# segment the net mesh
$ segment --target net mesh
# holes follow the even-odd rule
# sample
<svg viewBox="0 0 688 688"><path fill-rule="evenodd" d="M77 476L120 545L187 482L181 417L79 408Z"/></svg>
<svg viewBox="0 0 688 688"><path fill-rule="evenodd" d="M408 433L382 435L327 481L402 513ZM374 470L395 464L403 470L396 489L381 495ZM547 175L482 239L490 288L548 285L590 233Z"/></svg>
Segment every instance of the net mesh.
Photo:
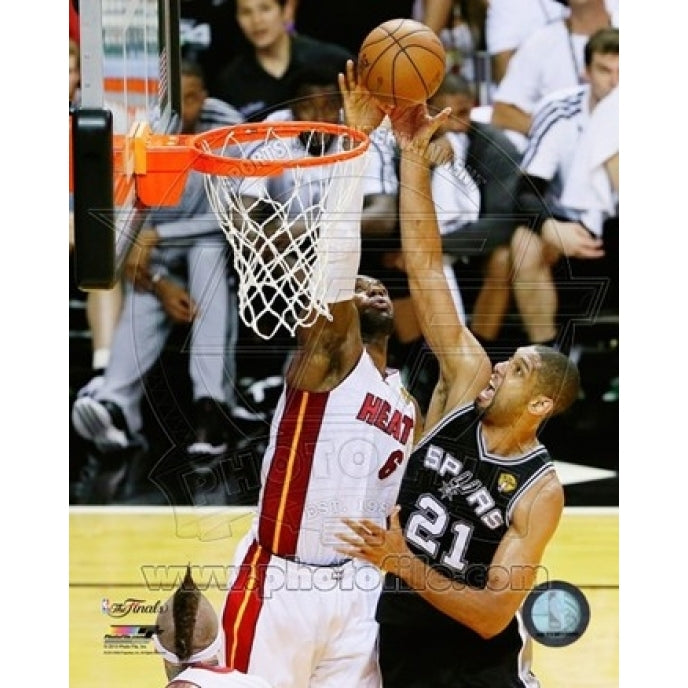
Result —
<svg viewBox="0 0 688 688"><path fill-rule="evenodd" d="M324 268L327 262L327 252L337 248L324 239L321 230L324 222L329 222L347 212L356 184L346 183L362 173L362 156L332 162L330 154L351 147L348 135L306 130L292 135L268 128L263 141L239 142L229 129L220 147L212 150L213 155L241 159L244 174L251 174L251 161L274 160L287 165L279 174L268 176L229 176L205 174L204 181L210 204L232 249L234 267L238 277L238 297L240 318L263 339L270 339L283 328L293 335L299 327L311 327L319 316L331 317L326 298L327 284ZM321 164L312 164L314 158L321 160Z"/></svg>

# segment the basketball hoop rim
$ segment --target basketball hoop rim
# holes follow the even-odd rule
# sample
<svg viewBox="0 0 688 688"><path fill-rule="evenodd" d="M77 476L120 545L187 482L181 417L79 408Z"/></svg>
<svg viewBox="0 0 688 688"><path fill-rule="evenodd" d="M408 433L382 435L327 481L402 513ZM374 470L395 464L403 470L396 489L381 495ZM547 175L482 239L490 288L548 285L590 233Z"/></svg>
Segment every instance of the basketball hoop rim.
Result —
<svg viewBox="0 0 688 688"><path fill-rule="evenodd" d="M366 133L343 124L336 124L318 121L290 121L288 122L269 122L245 123L213 129L193 136L188 143L193 152L191 167L198 172L221 176L270 176L278 174L287 169L311 167L334 164L355 158L365 153L370 146L370 138ZM279 159L253 159L219 155L208 150L221 148L229 143L234 144L268 141L270 136L281 137L293 137L311 131L349 137L353 144L352 149L316 156L311 156L295 159L291 158ZM231 141L227 140L231 134Z"/></svg>

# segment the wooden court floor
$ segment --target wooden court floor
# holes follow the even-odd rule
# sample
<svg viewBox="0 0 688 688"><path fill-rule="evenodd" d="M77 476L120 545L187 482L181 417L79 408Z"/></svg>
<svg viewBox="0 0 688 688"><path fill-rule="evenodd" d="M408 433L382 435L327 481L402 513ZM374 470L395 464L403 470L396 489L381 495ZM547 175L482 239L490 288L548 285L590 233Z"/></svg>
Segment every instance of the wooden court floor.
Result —
<svg viewBox="0 0 688 688"><path fill-rule="evenodd" d="M154 655L150 641L137 637L155 622L156 608L171 595L173 578L191 562L199 585L207 588L206 595L219 609L223 596L222 586L237 542L248 528L252 512L246 508L70 507L70 571L69 575L70 651L70 688L150 687L166 685L161 661ZM550 580L566 580L582 589L592 610L587 632L574 644L561 648L550 648L534 643L533 668L543 688L616 688L618 684L618 509L568 508L543 563Z"/></svg>

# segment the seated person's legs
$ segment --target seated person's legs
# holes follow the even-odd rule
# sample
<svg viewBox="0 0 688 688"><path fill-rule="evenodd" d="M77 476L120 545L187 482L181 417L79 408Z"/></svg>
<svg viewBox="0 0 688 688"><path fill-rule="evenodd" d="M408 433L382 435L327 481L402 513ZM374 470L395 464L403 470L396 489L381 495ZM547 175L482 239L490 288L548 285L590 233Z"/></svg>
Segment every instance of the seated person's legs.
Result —
<svg viewBox="0 0 688 688"><path fill-rule="evenodd" d="M513 266L513 290L516 303L525 331L531 343L552 343L556 336L557 293L552 276L551 266L556 255L537 234L522 225L515 230L511 244L511 258Z"/></svg>
<svg viewBox="0 0 688 688"><path fill-rule="evenodd" d="M92 338L92 366L94 371L97 375L104 370L108 364L113 336L120 316L122 305L122 283L118 281L112 289L91 291L87 294L86 303L87 318Z"/></svg>
<svg viewBox="0 0 688 688"><path fill-rule="evenodd" d="M237 318L236 295L229 285L227 266L227 243L219 241L197 244L189 250L189 293L198 306L197 315L192 324L190 360L190 374L193 395L195 440L187 449L192 454L203 453L218 454L226 449L226 430L229 418L229 408L235 406L234 385L236 371L235 354L238 325Z"/></svg>
<svg viewBox="0 0 688 688"><path fill-rule="evenodd" d="M510 300L511 290L511 253L508 246L499 246L485 260L483 283L476 298L472 311L470 325L472 332L484 342L495 342L499 336L504 318L507 312Z"/></svg>
<svg viewBox="0 0 688 688"><path fill-rule="evenodd" d="M109 363L104 373L102 385L89 393L86 389L75 402L72 411L72 419L75 429L80 436L93 442L98 449L104 452L121 450L140 440L139 434L143 426L140 406L143 390L143 377L156 361L170 332L171 324L158 299L151 293L136 291L130 286L126 291L122 313L114 333Z"/></svg>

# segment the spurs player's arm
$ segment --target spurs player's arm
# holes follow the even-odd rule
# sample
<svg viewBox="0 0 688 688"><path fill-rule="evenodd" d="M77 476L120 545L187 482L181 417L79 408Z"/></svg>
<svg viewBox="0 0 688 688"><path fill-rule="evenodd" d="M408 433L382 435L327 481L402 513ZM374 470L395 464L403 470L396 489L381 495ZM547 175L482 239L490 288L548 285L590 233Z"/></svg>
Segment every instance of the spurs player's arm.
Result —
<svg viewBox="0 0 688 688"><path fill-rule="evenodd" d="M491 374L490 360L482 347L458 316L444 272L442 245L431 189L430 156L426 153L431 135L450 114L449 108L431 119L427 114L424 104L415 108L393 113L392 124L402 149L400 172L400 219L402 246L411 295L424 338L439 361L439 378L431 399L425 421L425 427L430 428L451 409L474 400L479 391L487 385Z"/></svg>
<svg viewBox="0 0 688 688"><path fill-rule="evenodd" d="M484 589L479 589L451 580L415 556L407 546L399 520L398 507L392 514L389 531L369 520L353 521L345 520L356 536L338 536L350 546L338 549L343 554L360 557L401 578L426 601L448 616L473 630L485 639L500 633L509 623L536 581L539 566L545 549L557 528L564 505L563 489L553 471L534 482L519 499L514 509L510 525L496 551L487 573L487 584Z"/></svg>

